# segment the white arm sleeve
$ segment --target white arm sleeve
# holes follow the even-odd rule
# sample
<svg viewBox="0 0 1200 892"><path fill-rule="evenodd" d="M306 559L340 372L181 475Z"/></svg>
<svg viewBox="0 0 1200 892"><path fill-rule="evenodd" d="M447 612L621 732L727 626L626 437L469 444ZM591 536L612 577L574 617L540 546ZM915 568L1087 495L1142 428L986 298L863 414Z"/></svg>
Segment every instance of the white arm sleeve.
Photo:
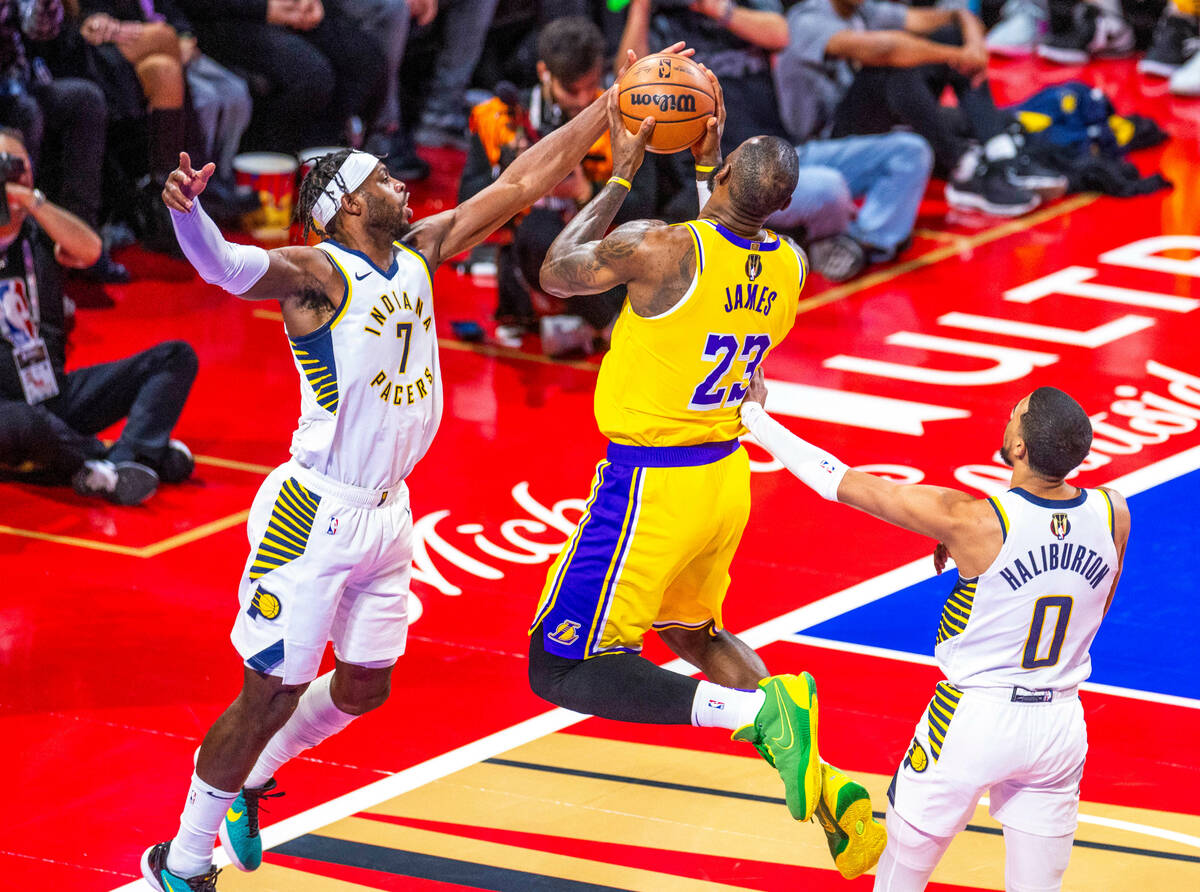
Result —
<svg viewBox="0 0 1200 892"><path fill-rule="evenodd" d="M696 185L699 202L699 209L702 210L710 198L711 194L707 179L696 179Z"/></svg>
<svg viewBox="0 0 1200 892"><path fill-rule="evenodd" d="M203 279L235 295L246 293L267 271L269 262L268 253L260 247L230 243L224 239L219 229L203 210L197 198L188 214L170 210L173 226L182 251Z"/></svg>
<svg viewBox="0 0 1200 892"><path fill-rule="evenodd" d="M798 478L823 498L836 502L839 484L849 468L834 456L798 437L768 415L759 403L748 401L741 404L741 418L757 441Z"/></svg>

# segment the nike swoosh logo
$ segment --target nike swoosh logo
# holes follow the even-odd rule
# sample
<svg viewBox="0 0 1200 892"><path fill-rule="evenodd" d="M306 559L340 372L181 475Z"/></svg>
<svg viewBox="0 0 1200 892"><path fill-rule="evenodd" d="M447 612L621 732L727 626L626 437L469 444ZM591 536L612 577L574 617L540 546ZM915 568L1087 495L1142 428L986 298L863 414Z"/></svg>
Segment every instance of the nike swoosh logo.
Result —
<svg viewBox="0 0 1200 892"><path fill-rule="evenodd" d="M235 811L231 808L227 812L226 818L232 823L235 823L243 817L245 813L244 811L239 812Z"/></svg>
<svg viewBox="0 0 1200 892"><path fill-rule="evenodd" d="M784 721L784 728L785 734L774 737L772 741L778 744L780 750L787 750L793 745L794 739L794 733L790 716L787 711L785 702L779 686L776 686L774 690L779 711Z"/></svg>
<svg viewBox="0 0 1200 892"><path fill-rule="evenodd" d="M370 272L360 275L355 273L355 279L360 281L364 279L370 275Z"/></svg>

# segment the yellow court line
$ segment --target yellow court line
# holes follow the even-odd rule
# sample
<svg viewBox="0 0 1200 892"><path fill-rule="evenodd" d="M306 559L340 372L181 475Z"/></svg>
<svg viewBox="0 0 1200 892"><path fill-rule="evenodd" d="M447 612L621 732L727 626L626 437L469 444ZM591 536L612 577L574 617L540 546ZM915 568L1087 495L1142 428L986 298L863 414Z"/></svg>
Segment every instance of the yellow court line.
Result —
<svg viewBox="0 0 1200 892"><path fill-rule="evenodd" d="M1101 196L1097 193L1083 193L1067 199L1056 205L940 247L907 261L878 271L799 302L797 314L815 309L915 270L920 269L949 258L968 248L977 247L1026 230L1089 205Z"/></svg>
<svg viewBox="0 0 1200 892"><path fill-rule="evenodd" d="M204 455L195 455L196 464L204 464L212 466L257 473L268 474L274 470L274 466L270 466Z"/></svg>
<svg viewBox="0 0 1200 892"><path fill-rule="evenodd" d="M923 228L914 228L912 234L917 237L921 237L946 242L958 242L969 237L968 235L951 233L933 229Z"/></svg>
<svg viewBox="0 0 1200 892"><path fill-rule="evenodd" d="M597 364L579 360L559 360L540 354L502 346L465 342L449 338L439 337L438 341L441 348L467 352L471 352L481 355L504 359L516 359L536 362L561 367L568 367L598 372L599 368ZM257 309L251 313L256 318L274 321L282 321L282 314L277 311Z"/></svg>
<svg viewBox="0 0 1200 892"><path fill-rule="evenodd" d="M246 522L250 510L243 510L145 546L130 546L79 537L44 532L0 525L0 535L6 534L26 538L139 558L150 558ZM211 456L195 455L196 463L255 473L269 474L274 467Z"/></svg>
<svg viewBox="0 0 1200 892"><path fill-rule="evenodd" d="M152 544L139 550L139 557L147 558L154 557L165 552L241 524L247 520L250 512L246 509L200 526Z"/></svg>
<svg viewBox="0 0 1200 892"><path fill-rule="evenodd" d="M0 525L0 534L8 534L20 537L74 546L129 556L140 557L142 548L109 543L78 537L47 533L33 530L28 530Z"/></svg>

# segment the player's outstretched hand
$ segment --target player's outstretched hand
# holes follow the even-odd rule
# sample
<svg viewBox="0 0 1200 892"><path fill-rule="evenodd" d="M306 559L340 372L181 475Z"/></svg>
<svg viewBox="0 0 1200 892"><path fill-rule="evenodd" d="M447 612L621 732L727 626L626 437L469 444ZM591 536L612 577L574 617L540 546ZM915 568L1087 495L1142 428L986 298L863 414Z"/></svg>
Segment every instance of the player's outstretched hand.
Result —
<svg viewBox="0 0 1200 892"><path fill-rule="evenodd" d="M674 54L691 58L695 53L695 49L686 47L686 41L679 41L659 51L659 54ZM639 57L633 49L628 49L625 61L617 72L617 80L619 80L638 59Z"/></svg>
<svg viewBox="0 0 1200 892"><path fill-rule="evenodd" d="M950 558L948 550L944 544L939 542L936 547L933 556L935 572L940 575L945 569Z"/></svg>
<svg viewBox="0 0 1200 892"><path fill-rule="evenodd" d="M716 167L721 164L721 140L726 118L726 110L724 105L722 88L715 74L702 63L698 63L712 86L715 99L715 109L713 115L709 118L704 135L691 146L696 165Z"/></svg>
<svg viewBox="0 0 1200 892"><path fill-rule="evenodd" d="M647 143L655 127L655 119L651 116L643 119L636 133L631 133L623 123L618 94L615 90L608 93L608 115L613 157L613 175L630 181L642 164Z"/></svg>
<svg viewBox="0 0 1200 892"><path fill-rule="evenodd" d="M760 404L765 408L765 404L767 397L767 387L765 381L765 376L760 365L755 371L751 379L744 401L754 402Z"/></svg>
<svg viewBox="0 0 1200 892"><path fill-rule="evenodd" d="M211 162L207 163L199 171L193 170L188 152L180 152L180 165L168 177L162 193L163 202L170 208L185 214L190 212L195 198L204 191L205 186L215 171L215 164Z"/></svg>

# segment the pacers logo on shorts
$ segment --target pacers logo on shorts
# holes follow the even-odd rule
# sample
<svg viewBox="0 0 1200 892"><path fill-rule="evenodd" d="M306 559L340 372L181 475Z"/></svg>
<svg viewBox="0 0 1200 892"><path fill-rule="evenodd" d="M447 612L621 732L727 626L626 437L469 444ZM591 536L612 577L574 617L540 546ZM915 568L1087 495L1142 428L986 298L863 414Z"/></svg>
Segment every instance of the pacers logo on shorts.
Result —
<svg viewBox="0 0 1200 892"><path fill-rule="evenodd" d="M280 601L277 596L267 591L260 586L255 593L246 614L252 619L261 616L268 620L274 620L279 616L281 609Z"/></svg>
<svg viewBox="0 0 1200 892"><path fill-rule="evenodd" d="M1071 527L1068 514L1062 513L1054 513L1051 518L1050 529L1053 535L1060 541L1066 538L1070 531Z"/></svg>
<svg viewBox="0 0 1200 892"><path fill-rule="evenodd" d="M580 623L568 620L564 620L548 637L563 645L569 645L574 643L578 638L578 632L580 628Z"/></svg>
<svg viewBox="0 0 1200 892"><path fill-rule="evenodd" d="M928 759L924 750L915 737L905 758L905 763L910 765L915 772L920 773L925 771L928 765Z"/></svg>

